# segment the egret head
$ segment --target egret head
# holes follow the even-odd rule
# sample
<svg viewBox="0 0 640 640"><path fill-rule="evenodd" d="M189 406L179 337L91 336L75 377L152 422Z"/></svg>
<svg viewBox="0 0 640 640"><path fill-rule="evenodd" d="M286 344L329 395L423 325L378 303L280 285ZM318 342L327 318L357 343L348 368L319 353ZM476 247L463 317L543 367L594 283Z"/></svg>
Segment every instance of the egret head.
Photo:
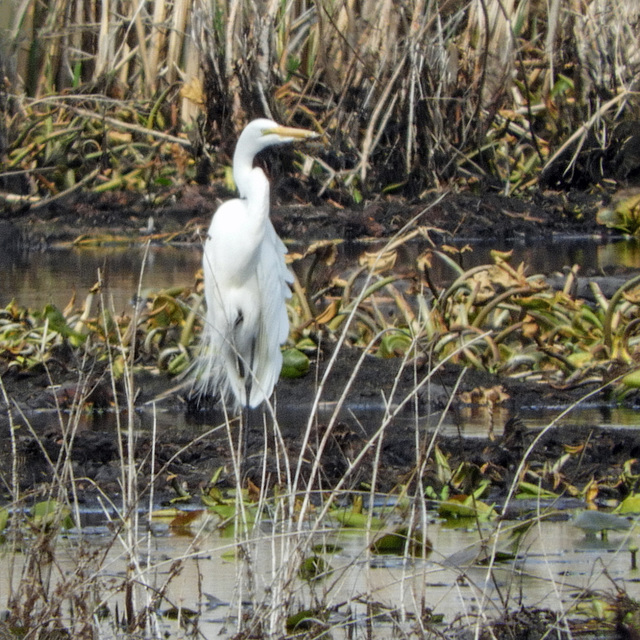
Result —
<svg viewBox="0 0 640 640"><path fill-rule="evenodd" d="M243 131L238 141L236 149L245 149L254 155L258 153L269 146L288 143L298 140L310 139L318 137L317 133L303 129L282 126L272 120L266 119L256 119L249 123Z"/></svg>
<svg viewBox="0 0 640 640"><path fill-rule="evenodd" d="M241 197L248 197L252 190L250 175L253 167L253 160L256 154L270 146L288 143L298 140L315 138L319 135L309 130L281 126L277 123L268 119L256 119L249 123L242 132L236 146L233 162L233 173L235 182Z"/></svg>

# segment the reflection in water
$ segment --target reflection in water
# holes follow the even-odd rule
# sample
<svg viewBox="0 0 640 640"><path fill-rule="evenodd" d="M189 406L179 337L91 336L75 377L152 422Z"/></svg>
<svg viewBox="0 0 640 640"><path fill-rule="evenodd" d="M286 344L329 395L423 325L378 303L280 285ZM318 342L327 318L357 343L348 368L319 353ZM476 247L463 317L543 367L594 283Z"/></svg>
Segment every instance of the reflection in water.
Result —
<svg viewBox="0 0 640 640"><path fill-rule="evenodd" d="M636 269L640 268L640 243L636 238L603 245L598 248L598 255L599 259L598 264L599 268L620 267L631 269Z"/></svg>
<svg viewBox="0 0 640 640"><path fill-rule="evenodd" d="M425 608L443 616L446 626L458 619L471 628L482 621L498 618L505 609L517 610L524 606L566 613L585 596L596 591L616 595L616 583L629 585L635 579L626 550L634 535L611 535L609 543L595 547L585 547L583 534L568 521L554 522L543 520L529 530L514 559L494 563L491 575L487 564L475 562L492 543L492 526L485 525L480 533L476 522L453 526L441 521L430 521L426 530L434 552L426 559L371 555L366 551L370 540L363 531L332 529L312 542L334 543L337 552L321 554L334 571L329 577L310 584L296 578L281 595L296 612L319 602L324 611L331 611L332 638L360 637L367 628L365 618L375 612L379 617L371 629L375 638L389 637L392 619L408 631ZM297 556L287 556L293 538L264 535L269 526L266 522L261 535L246 542L243 554L235 554L234 540L196 524L191 531L172 531L166 526L154 524L150 544L150 557L141 564L141 580L152 587L151 595L162 591L167 595L157 609L162 612L178 607L200 612L199 630L204 638L231 637L237 629L239 611L249 614L252 602L260 603L277 592L277 573ZM84 567L84 578L96 586L96 596L107 596L106 603L113 617L116 605L124 611L121 586L128 557L118 542L114 544L104 528L87 529L81 537L72 532L57 544L54 568L54 585L61 575L71 576L95 548L109 549L101 563ZM26 556L18 553L0 556L0 608L5 609L10 592L10 576L19 576ZM502 522L497 551L512 552L509 522ZM185 635L167 619L161 619L163 631L175 638ZM250 565L250 582L241 568L240 556ZM112 616L104 624L113 624Z"/></svg>
<svg viewBox="0 0 640 640"><path fill-rule="evenodd" d="M145 260L145 248L138 246L131 247L65 248L52 249L45 252L3 258L0 262L0 306L4 306L14 297L20 305L39 310L50 302L62 309L66 306L75 292L79 301L83 300L92 286L102 278L108 303L112 300L117 313L127 309L137 293L142 270L142 290L158 290L174 286L191 286L200 267L201 255L198 247L151 247Z"/></svg>
<svg viewBox="0 0 640 640"><path fill-rule="evenodd" d="M39 253L0 253L0 306L5 306L13 297L23 306L38 309L50 302L62 308L66 306L75 290L80 301L97 281L99 272L105 284L105 291L114 301L116 312L126 309L137 292L145 251L144 247L135 245L126 247L58 248ZM490 250L513 250L512 264L525 263L528 274L559 272L578 263L581 268L581 275L598 274L614 267L633 269L640 267L640 243L636 240L621 240L607 245L585 238L579 239L565 239L555 242L541 241L494 245L476 244L473 251L462 254L460 261L464 269L491 262ZM143 289L156 290L176 286L192 286L201 261L201 250L199 246L178 247L158 246L150 248L144 270L142 284ZM357 266L357 257L364 251L372 252L383 247L385 243L340 245L336 263L329 267L315 267L327 269L328 277ZM412 242L399 247L396 268L413 270L416 258L428 247L425 242ZM430 274L436 284L449 283L454 276L453 270L442 261L435 259ZM309 263L296 263L296 271L303 277Z"/></svg>

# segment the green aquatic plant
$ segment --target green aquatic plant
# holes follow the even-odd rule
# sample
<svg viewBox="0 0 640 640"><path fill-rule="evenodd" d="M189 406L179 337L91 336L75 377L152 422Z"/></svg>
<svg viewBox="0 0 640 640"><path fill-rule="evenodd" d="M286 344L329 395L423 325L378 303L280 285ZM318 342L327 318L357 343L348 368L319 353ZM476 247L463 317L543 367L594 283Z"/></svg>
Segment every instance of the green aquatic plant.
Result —
<svg viewBox="0 0 640 640"><path fill-rule="evenodd" d="M426 557L432 552L432 543L424 535L421 531L410 530L408 526L398 526L392 531L384 533L376 537L370 546L372 553L379 555L407 555L414 558L421 558Z"/></svg>
<svg viewBox="0 0 640 640"><path fill-rule="evenodd" d="M610 205L600 208L597 214L597 222L603 225L621 231L626 234L637 236L640 235L640 194L634 194L625 193L617 197Z"/></svg>
<svg viewBox="0 0 640 640"><path fill-rule="evenodd" d="M75 305L75 295L65 309L61 310L49 304L40 311L20 308L15 301L0 311L0 355L11 368L29 369L56 356L63 357L65 348L78 349L102 362L110 359L109 347L116 347L123 357L135 346L136 364L148 366L153 364L177 374L189 365L190 357L186 347L193 339L197 301L192 298L191 289L185 288L158 292L149 296L135 319L126 315L116 315L96 303L100 296L100 286L95 286L79 309Z"/></svg>
<svg viewBox="0 0 640 640"><path fill-rule="evenodd" d="M298 570L298 574L301 579L308 581L313 581L326 578L331 575L332 569L329 563L323 558L317 555L312 555L303 559Z"/></svg>
<svg viewBox="0 0 640 640"><path fill-rule="evenodd" d="M419 334L419 345L436 360L454 352L456 361L489 371L570 385L601 381L617 360L633 363L638 348L634 317L639 307L635 299L629 292L635 288L635 280L630 280L608 302L594 283L595 304L573 297L570 292L574 276L570 272L563 290L553 290L542 276L528 276L523 264L514 269L508 262L508 256L495 254L494 264L477 266L465 272L456 266L459 275L452 284L439 292L429 285L434 297L429 301L422 293L416 300L422 316L423 333ZM450 259L441 252L430 251L428 256L419 258L429 284L429 263L437 257L451 264Z"/></svg>
<svg viewBox="0 0 640 640"><path fill-rule="evenodd" d="M34 528L41 530L48 530L52 528L65 529L72 529L75 525L70 508L66 505L55 500L46 500L35 504L31 511L31 516L29 522Z"/></svg>
<svg viewBox="0 0 640 640"><path fill-rule="evenodd" d="M310 368L310 360L308 356L300 350L296 348L288 348L283 351L283 363L281 373L280 375L285 378L297 378L302 377L307 374Z"/></svg>

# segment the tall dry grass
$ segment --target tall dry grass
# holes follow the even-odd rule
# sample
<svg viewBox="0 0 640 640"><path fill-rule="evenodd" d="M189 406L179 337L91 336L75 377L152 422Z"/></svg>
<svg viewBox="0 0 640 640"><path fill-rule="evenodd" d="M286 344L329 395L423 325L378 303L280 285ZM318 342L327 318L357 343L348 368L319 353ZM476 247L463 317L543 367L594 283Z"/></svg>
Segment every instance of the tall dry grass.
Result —
<svg viewBox="0 0 640 640"><path fill-rule="evenodd" d="M637 87L640 70L639 10L635 0L551 2L536 0L423 0L307 1L248 3L241 0L186 0L139 2L131 0L26 0L20 3L3 0L0 11L6 19L2 50L7 80L4 86L11 98L3 116L9 124L7 161L19 154L24 123L14 121L19 111L28 121L38 117L26 108L33 100L56 94L65 104L74 96L102 96L100 114L116 115L127 104L149 103L157 108L150 129L173 133L195 125L202 138L191 137L192 150L212 144L230 152L237 133L248 118L264 115L317 128L329 134L332 148L318 158L315 172L324 189L345 185L353 198L381 190L414 193L458 179L466 181L483 180L509 191L526 188L564 141L586 123L586 132L607 145L611 130L620 120L637 117Z"/></svg>

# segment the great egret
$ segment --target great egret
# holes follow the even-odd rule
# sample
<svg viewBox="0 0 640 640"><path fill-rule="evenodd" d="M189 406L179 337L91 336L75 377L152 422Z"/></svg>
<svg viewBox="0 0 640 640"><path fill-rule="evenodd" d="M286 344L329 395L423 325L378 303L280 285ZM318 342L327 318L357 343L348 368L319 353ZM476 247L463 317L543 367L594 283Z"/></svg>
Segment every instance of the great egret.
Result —
<svg viewBox="0 0 640 640"><path fill-rule="evenodd" d="M233 176L240 197L223 203L215 213L208 232L203 254L204 293L207 309L200 350L195 365L195 389L200 395L217 394L236 414L245 406L255 407L270 396L278 379L282 365L281 345L287 340L289 329L285 300L291 296L289 285L294 279L285 264L286 247L276 233L269 216L270 185L261 168L252 166L255 155L267 147L315 137L315 133L306 130L281 126L269 119L257 119L248 124L239 137L233 157Z"/></svg>

